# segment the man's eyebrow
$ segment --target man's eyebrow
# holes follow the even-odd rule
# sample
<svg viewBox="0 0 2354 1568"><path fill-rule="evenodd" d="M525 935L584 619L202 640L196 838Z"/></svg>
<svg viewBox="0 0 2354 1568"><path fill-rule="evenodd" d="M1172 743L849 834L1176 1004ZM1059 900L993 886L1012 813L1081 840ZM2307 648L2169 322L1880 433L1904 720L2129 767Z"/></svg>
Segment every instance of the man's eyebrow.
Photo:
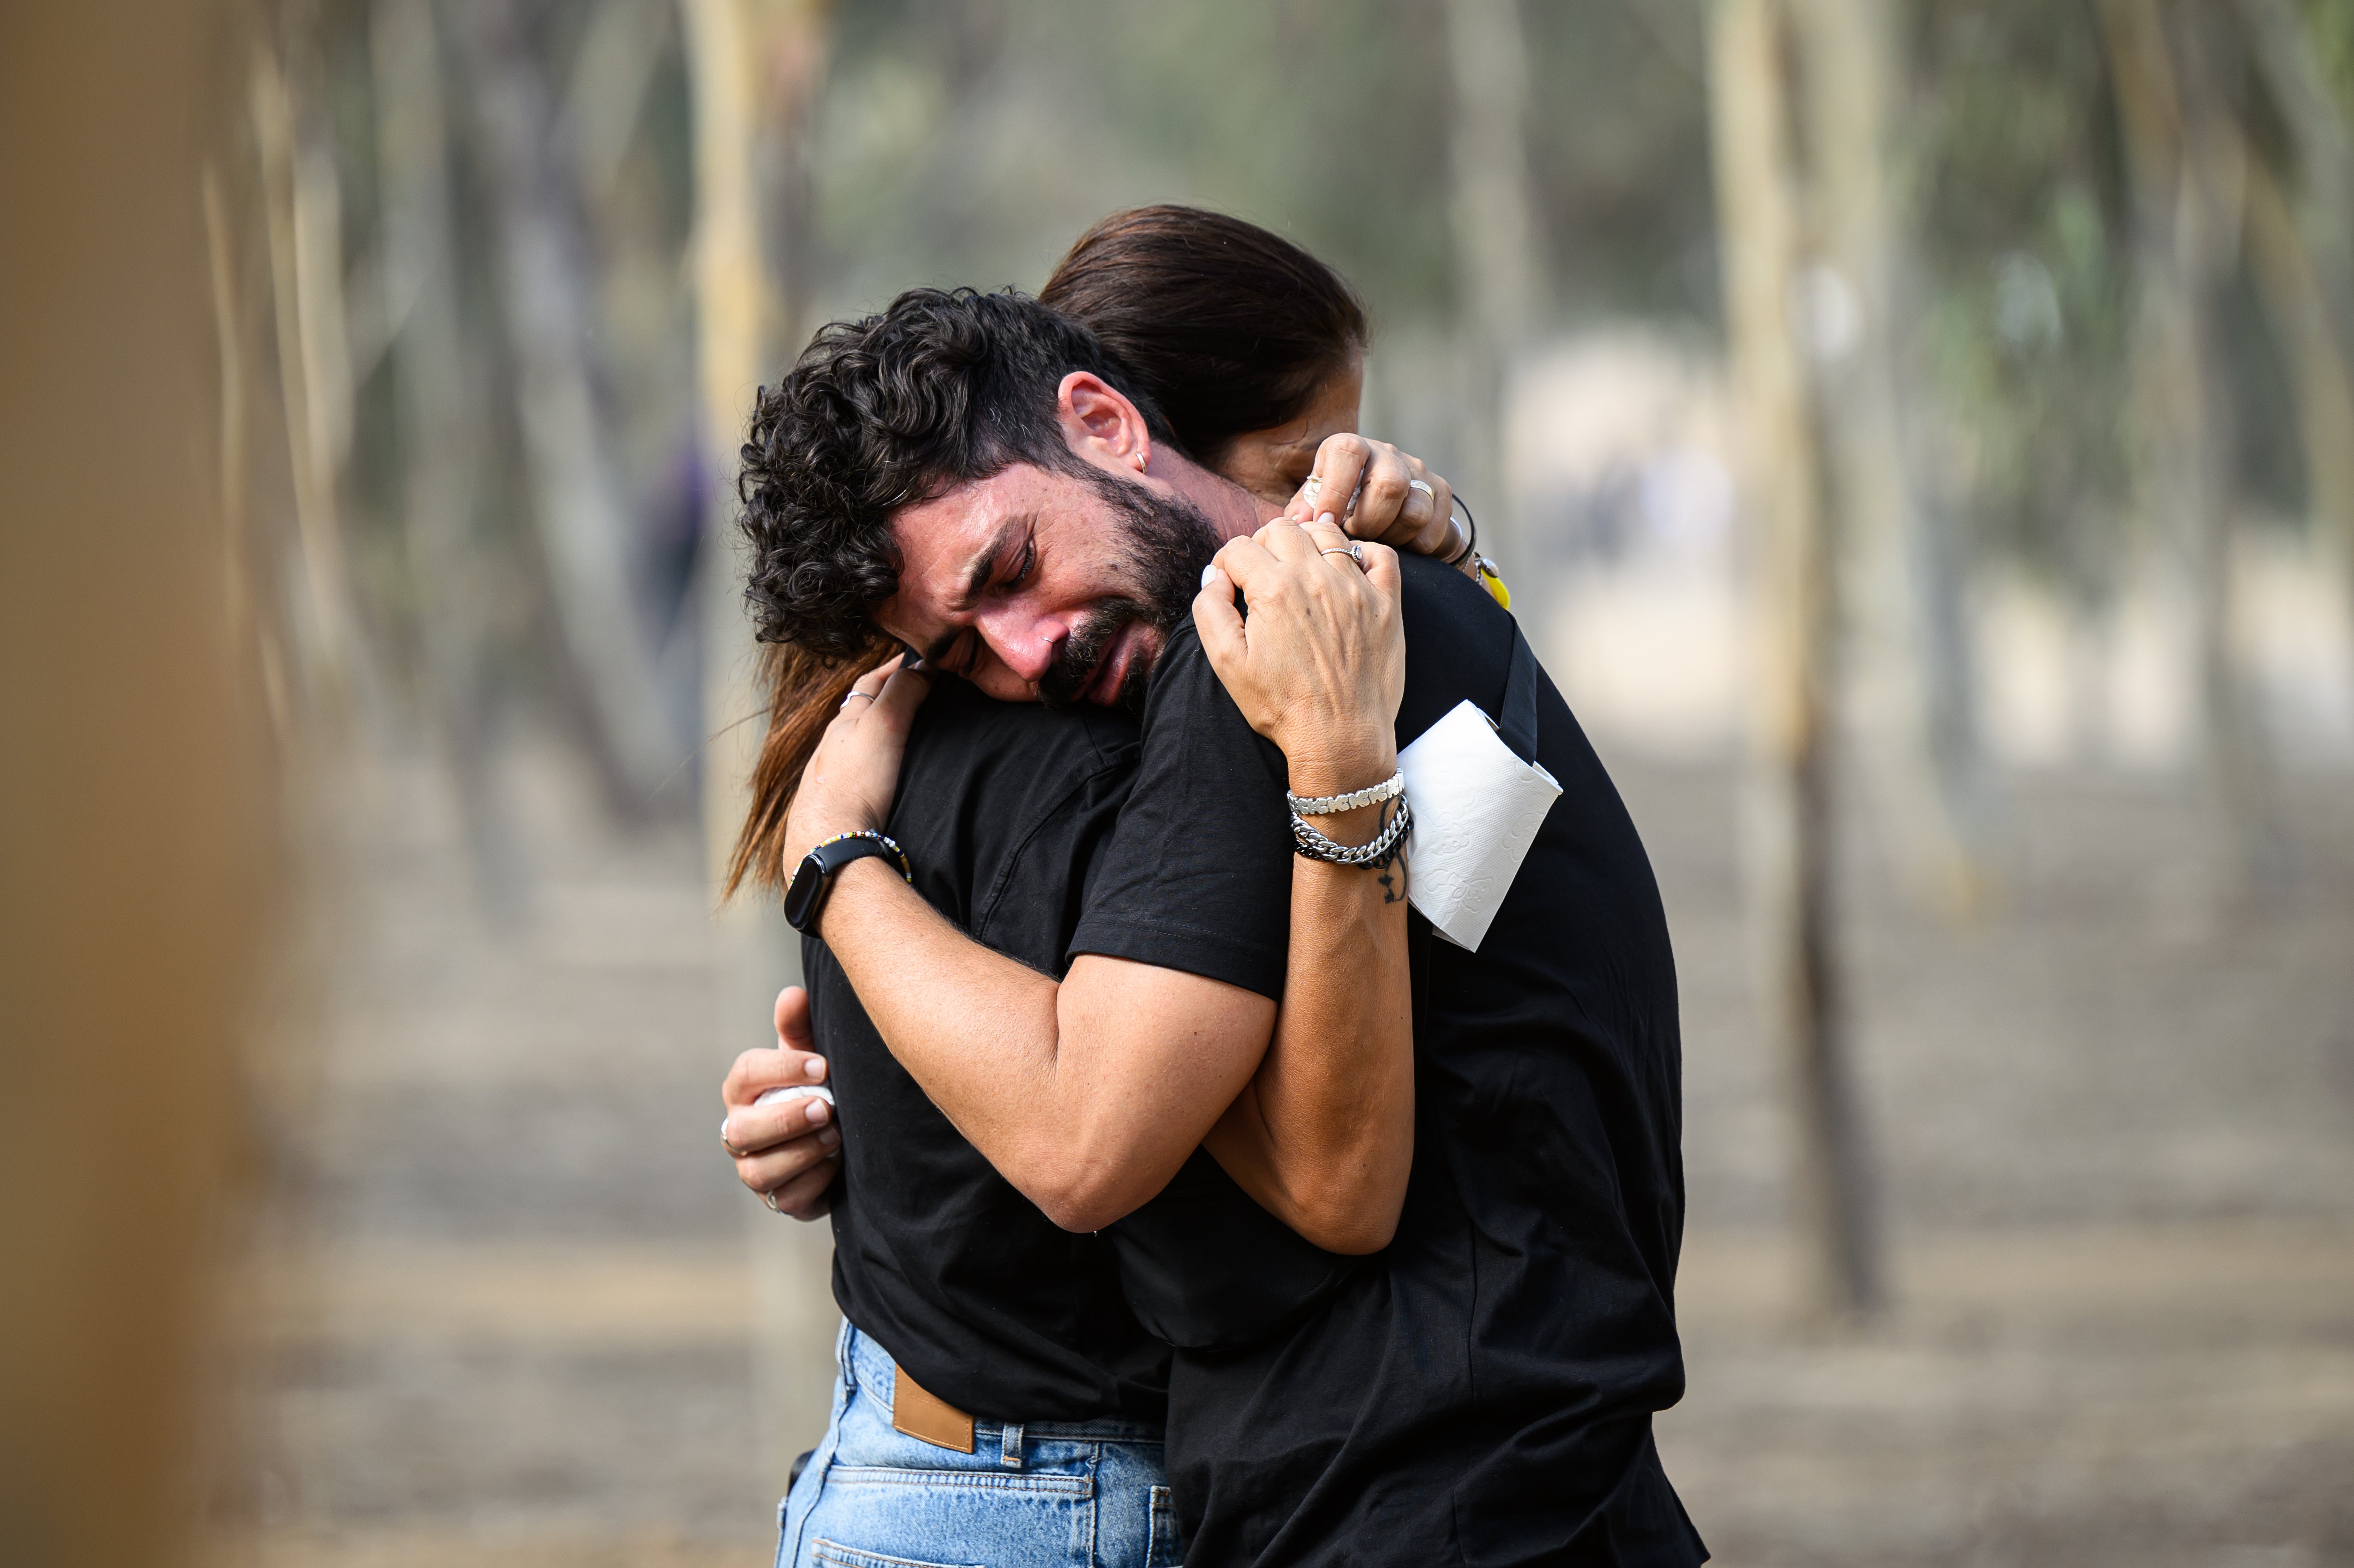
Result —
<svg viewBox="0 0 2354 1568"><path fill-rule="evenodd" d="M979 602L1001 560L1016 537L1035 526L1035 514L1023 513L1010 516L1002 524L987 547L968 566L964 588L948 607L951 613L962 613L970 610Z"/></svg>

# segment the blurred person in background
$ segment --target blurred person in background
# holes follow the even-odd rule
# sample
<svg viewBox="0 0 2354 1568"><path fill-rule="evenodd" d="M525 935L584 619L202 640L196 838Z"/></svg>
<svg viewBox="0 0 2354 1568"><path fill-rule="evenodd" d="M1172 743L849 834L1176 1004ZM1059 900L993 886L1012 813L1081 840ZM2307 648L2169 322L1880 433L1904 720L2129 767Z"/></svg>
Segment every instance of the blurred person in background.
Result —
<svg viewBox="0 0 2354 1568"><path fill-rule="evenodd" d="M874 868L848 867L810 952L824 1023L826 965L837 959L917 1081L995 1164L1065 1225L1108 1232L1130 1307L1177 1351L1172 1431L1179 1512L1194 1550L1209 1559L1319 1560L1333 1554L1694 1563L1703 1555L1649 1447L1649 1415L1681 1392L1670 1295L1680 1217L1672 971L1649 872L1614 792L1508 620L1461 576L1407 561L1403 613L1418 656L1385 694L1373 652L1397 627L1386 560L1354 579L1330 515L1223 555L1256 611L1246 636L1222 578L1183 616L1166 557L1193 567L1276 508L1171 450L1162 422L1087 360L1048 313L1016 299L907 295L885 317L829 330L764 412L755 519L818 473L880 483L907 578L786 609L806 634L849 609L1006 694L1117 702L1150 679L1142 741L1121 810L1092 860L1065 856L1061 905L1082 905L1063 989L970 943ZM1492 713L1528 707L1532 747L1571 789L1539 836L1543 874L1523 879L1481 959L1434 948L1418 926L1411 950L1421 1093L1373 1032L1353 1044L1348 1008L1397 980L1382 922L1405 923L1388 872L1358 880L1366 919L1352 942L1304 919L1302 884L1342 872L1290 857L1269 795L1388 770L1397 747L1467 695ZM1321 1215L1288 1213L1285 1173L1225 1160L1243 1182L1155 1194L1235 1120L1235 1094L1287 1054L1258 1054L1296 1012L1326 1017L1332 1037L1298 1031L1289 1060L1368 1139L1423 1101L1426 1157L1397 1195L1395 1147L1362 1153ZM896 739L922 690L917 676L877 671L852 693L791 810L790 848L839 821L908 821L910 795L889 811ZM842 463L844 408L888 424L908 396L965 427L1013 450L957 455L981 473L896 473L890 461ZM839 1453L838 1429L796 1493L785 1546L797 1553ZM965 607L1013 553L1022 559L995 606ZM1388 833L1395 819L1361 809L1343 839ZM1062 616L1044 659L1022 616ZM1382 1201L1356 1234L1325 1231L1371 1196ZM755 1186L828 1174L747 1167ZM1374 1249L1398 1239L1371 1266L1306 1248ZM1339 967L1355 990L1317 996ZM1300 1233L1268 1226L1245 1192ZM848 1193L862 1182L854 1130Z"/></svg>

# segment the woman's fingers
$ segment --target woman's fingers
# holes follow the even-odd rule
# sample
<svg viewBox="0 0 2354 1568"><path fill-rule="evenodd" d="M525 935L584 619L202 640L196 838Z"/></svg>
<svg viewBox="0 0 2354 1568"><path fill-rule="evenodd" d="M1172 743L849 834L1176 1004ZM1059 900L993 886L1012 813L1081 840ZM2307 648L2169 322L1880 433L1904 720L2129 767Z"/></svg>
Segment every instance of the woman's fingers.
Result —
<svg viewBox="0 0 2354 1568"><path fill-rule="evenodd" d="M731 1113L749 1108L768 1090L781 1086L822 1083L828 1069L824 1058L795 1046L781 1048L754 1048L740 1054L723 1083L723 1107ZM785 1010L785 999L780 996L779 1010L780 1019Z"/></svg>
<svg viewBox="0 0 2354 1568"><path fill-rule="evenodd" d="M1202 585L1193 608L1195 625L1205 652L1215 672L1223 675L1246 657L1246 640L1244 619L1235 604L1235 583L1215 561L1203 569Z"/></svg>
<svg viewBox="0 0 2354 1568"><path fill-rule="evenodd" d="M831 1206L830 1189L838 1172L838 1166L830 1161L765 1191L765 1200L775 1212L782 1215L802 1221L815 1220L827 1213Z"/></svg>
<svg viewBox="0 0 2354 1568"><path fill-rule="evenodd" d="M895 661L880 685L873 707L875 714L882 715L903 734L914 713L928 694L929 683L922 673L899 668Z"/></svg>
<svg viewBox="0 0 2354 1568"><path fill-rule="evenodd" d="M773 1020L779 1047L791 1052L811 1053L814 1044L811 1026L809 993L804 987L794 985L781 989L775 1003ZM808 1081L821 1081L824 1075L824 1057L813 1054L807 1057L811 1068Z"/></svg>
<svg viewBox="0 0 2354 1568"><path fill-rule="evenodd" d="M749 1150L735 1161L739 1180L753 1190L765 1192L821 1164L831 1163L842 1139L839 1129L828 1127Z"/></svg>
<svg viewBox="0 0 2354 1568"><path fill-rule="evenodd" d="M810 1095L769 1104L733 1107L722 1122L721 1136L726 1146L736 1152L736 1159L763 1151L829 1128L833 1121L833 1107L822 1097Z"/></svg>
<svg viewBox="0 0 2354 1568"><path fill-rule="evenodd" d="M1306 522L1323 511L1344 516L1351 509L1373 444L1355 433L1341 433L1327 438L1319 448L1313 469L1291 512L1295 521Z"/></svg>
<svg viewBox="0 0 2354 1568"><path fill-rule="evenodd" d="M1410 503L1426 502L1422 493L1410 488L1415 475L1405 456L1386 443L1372 442L1354 515L1350 518L1350 532L1358 536L1394 542L1393 535L1404 532L1410 539L1419 529L1420 520Z"/></svg>

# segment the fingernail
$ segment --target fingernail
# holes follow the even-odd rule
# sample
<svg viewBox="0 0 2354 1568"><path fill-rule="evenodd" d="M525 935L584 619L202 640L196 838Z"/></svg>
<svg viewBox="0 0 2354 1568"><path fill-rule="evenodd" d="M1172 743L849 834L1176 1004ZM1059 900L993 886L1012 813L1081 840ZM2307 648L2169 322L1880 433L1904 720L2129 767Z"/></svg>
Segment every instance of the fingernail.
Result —
<svg viewBox="0 0 2354 1568"><path fill-rule="evenodd" d="M812 1079L819 1079L824 1076L826 1070L826 1062L824 1058L813 1055L808 1061L806 1067L807 1075Z"/></svg>
<svg viewBox="0 0 2354 1568"><path fill-rule="evenodd" d="M1337 526L1337 519L1333 513L1327 511L1320 514L1316 520L1320 524Z"/></svg>
<svg viewBox="0 0 2354 1568"><path fill-rule="evenodd" d="M829 1118L830 1108L823 1100L812 1098L809 1102L806 1116L811 1126L822 1126Z"/></svg>
<svg viewBox="0 0 2354 1568"><path fill-rule="evenodd" d="M842 1140L840 1133L836 1130L828 1130L819 1137L820 1147L830 1153L840 1146Z"/></svg>
<svg viewBox="0 0 2354 1568"><path fill-rule="evenodd" d="M1213 565L1205 565L1202 570L1200 580L1200 587L1205 589L1210 587L1213 577L1217 568Z"/></svg>

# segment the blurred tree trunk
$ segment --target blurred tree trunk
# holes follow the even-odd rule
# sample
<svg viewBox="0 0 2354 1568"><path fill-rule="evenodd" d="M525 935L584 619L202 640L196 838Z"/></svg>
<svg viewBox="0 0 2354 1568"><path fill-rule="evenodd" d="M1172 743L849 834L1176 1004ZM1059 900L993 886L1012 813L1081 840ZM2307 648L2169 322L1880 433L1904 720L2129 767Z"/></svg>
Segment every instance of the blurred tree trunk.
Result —
<svg viewBox="0 0 2354 1568"><path fill-rule="evenodd" d="M792 175L793 142L821 79L828 13L822 0L680 0L695 112L695 212L693 259L708 512L697 566L703 633L705 746L702 798L707 874L716 906L716 1062L724 1065L744 1049L775 1043L768 1022L777 991L799 980L798 941L773 904L755 895L719 905L734 839L748 810L748 784L764 730L753 674L757 651L743 599L748 563L736 524L735 477L756 394L794 332L761 239L769 233L790 251L807 218L803 183ZM831 1347L839 1315L831 1294L831 1227L795 1224L750 1203L746 1209L758 1319L755 1345L762 1438L780 1493L794 1453L817 1442L826 1422L834 1372Z"/></svg>
<svg viewBox="0 0 2354 1568"><path fill-rule="evenodd" d="M1467 471L1457 479L1481 523L1480 548L1511 570L1511 556L1524 543L1504 455L1504 395L1516 358L1543 324L1543 262L1527 161L1526 131L1529 99L1529 53L1517 0L1444 0L1454 90L1451 148L1454 190L1452 218L1466 333L1469 393L1463 410Z"/></svg>
<svg viewBox="0 0 2354 1568"><path fill-rule="evenodd" d="M493 198L504 309L518 383L518 412L541 558L567 663L582 698L595 755L614 806L628 815L643 814L658 788L676 771L684 749L665 720L655 679L651 630L631 578L637 552L628 514L607 453L588 355L593 327L589 260L568 202L571 169L555 154L552 98L526 37L518 0L466 0L448 13L467 66L477 145Z"/></svg>
<svg viewBox="0 0 2354 1568"><path fill-rule="evenodd" d="M1792 307L1800 284L1799 194L1793 155L1788 16L1776 0L1715 0L1711 18L1710 69L1713 145L1732 369L1750 538L1754 758L1744 801L1745 840L1761 931L1773 1034L1787 1064L1798 1136L1792 1206L1804 1240L1808 1308L1832 1318L1872 1311L1882 1299L1881 1267L1847 1033L1845 1002L1833 929L1832 693L1834 583L1824 499L1823 454Z"/></svg>
<svg viewBox="0 0 2354 1568"><path fill-rule="evenodd" d="M340 521L341 489L352 428L350 366L345 342L339 184L331 153L322 143L317 106L297 101L286 65L265 48L255 51L249 79L249 108L260 162L281 406L288 443L303 592L295 622L300 653L296 665L316 705L344 723L368 712L376 697L373 669L363 639Z"/></svg>
<svg viewBox="0 0 2354 1568"><path fill-rule="evenodd" d="M1803 58L1813 226L1819 260L1802 295L1817 301L1809 344L1824 418L1826 484L1843 581L1845 688L1856 697L1856 735L1898 864L1925 903L1965 915L1982 900L1985 854L1956 546L1918 492L1908 453L1903 303L1910 278L1908 204L1893 167L1899 132L1893 104L1903 87L1889 0L1791 0L1791 17Z"/></svg>
<svg viewBox="0 0 2354 1568"><path fill-rule="evenodd" d="M2354 132L2318 67L2314 39L2289 0L2243 0L2258 61L2288 133L2297 173L2294 205L2272 173L2259 163L2251 166L2248 194L2249 255L2264 305L2289 366L2296 397L2312 521L2335 535L2349 576L2349 608L2354 608L2354 385L2349 385L2349 359L2354 359Z"/></svg>
<svg viewBox="0 0 2354 1568"><path fill-rule="evenodd" d="M225 5L82 3L0 7L0 208L7 227L0 314L0 471L7 475L7 519L0 528L0 993L7 1002L0 1141L0 1562L51 1568L142 1568L215 1559L215 1512L241 1459L220 1405L223 1259L241 1240L251 1156L244 1057L279 847L251 629L275 616L239 577L249 400L264 384L260 313L243 312L235 193L246 189L236 122L254 111L243 37L224 35ZM273 148L270 260L291 262L291 158L284 140ZM122 1126L140 1127L138 1158L124 1157ZM207 228L217 269L207 301Z"/></svg>
<svg viewBox="0 0 2354 1568"><path fill-rule="evenodd" d="M2158 0L2101 0L2099 11L2115 94L2135 211L2140 300L2136 376L2139 491L2188 608L2200 776L2216 826L2215 893L2233 896L2262 888L2276 873L2280 858L2263 751L2240 689L2231 649L2230 441L2214 308L2239 237L2238 193L2245 151L2217 105L2196 47L2177 57ZM2195 7L2187 14L2193 24L2209 18Z"/></svg>
<svg viewBox="0 0 2354 1568"><path fill-rule="evenodd" d="M376 0L370 15L382 255L379 277L389 329L405 464L406 536L419 599L423 704L451 768L478 891L492 912L512 916L522 897L522 867L500 812L493 778L483 662L488 608L476 542L484 397L472 359L463 350L441 52L431 0Z"/></svg>

